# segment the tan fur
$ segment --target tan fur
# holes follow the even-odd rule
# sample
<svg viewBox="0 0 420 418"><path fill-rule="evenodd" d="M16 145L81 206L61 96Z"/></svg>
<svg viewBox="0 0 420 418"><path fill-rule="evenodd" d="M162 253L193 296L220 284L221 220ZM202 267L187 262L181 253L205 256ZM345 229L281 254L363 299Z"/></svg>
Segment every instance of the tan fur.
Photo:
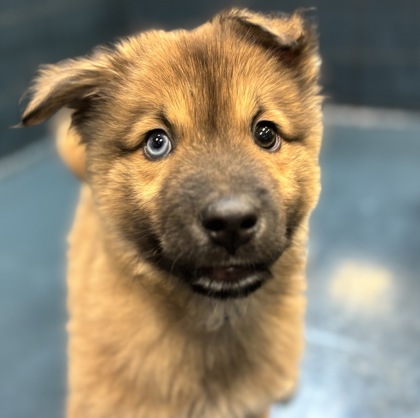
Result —
<svg viewBox="0 0 420 418"><path fill-rule="evenodd" d="M86 176L86 152L85 145L80 142L80 137L76 131L71 128L71 112L64 108L54 120L53 129L56 137L57 151L67 166L79 180L84 180Z"/></svg>
<svg viewBox="0 0 420 418"><path fill-rule="evenodd" d="M303 345L302 335L305 306L305 266L308 219L319 195L318 155L322 131L318 78L319 60L313 35L299 14L271 18L244 10L233 10L190 32L149 32L122 41L113 51L97 50L92 57L68 61L43 70L33 88L33 96L22 118L24 126L40 122L63 106L75 109L72 128L68 131L69 122L63 121L59 133L59 152L72 171L84 181L70 240L68 277L69 341L69 381L68 418L264 418L271 403L288 396L295 388ZM253 164L276 181L266 187L282 194L276 203L282 211L300 211L301 215L292 242L272 267L274 277L247 298L221 301L196 294L148 261L125 237L130 230L133 213L140 207L155 225L160 208L156 197L164 186L183 188L179 176L195 175L197 158L206 158L207 152L215 162L211 175L216 185L235 173L235 167L223 162L234 157ZM139 150L133 152L145 131L162 127L156 114L163 107L177 134L179 144L171 157L160 161L148 161ZM272 154L258 149L249 137L249 122L259 105L264 109L263 120L276 120L287 137L302 139L283 143L280 151ZM212 57L204 70L200 69L201 53ZM208 79L214 80L213 89L204 90ZM273 42L282 46L278 51L271 46ZM130 151L119 153L121 144Z"/></svg>

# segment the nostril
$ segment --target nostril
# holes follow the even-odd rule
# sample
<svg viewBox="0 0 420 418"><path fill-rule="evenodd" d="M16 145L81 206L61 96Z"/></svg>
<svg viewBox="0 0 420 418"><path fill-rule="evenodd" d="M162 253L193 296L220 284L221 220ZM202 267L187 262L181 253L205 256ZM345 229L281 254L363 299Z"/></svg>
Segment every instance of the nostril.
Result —
<svg viewBox="0 0 420 418"><path fill-rule="evenodd" d="M217 232L221 231L226 229L227 226L226 221L220 218L213 218L211 219L205 220L203 223L204 228L210 231Z"/></svg>
<svg viewBox="0 0 420 418"><path fill-rule="evenodd" d="M257 219L256 215L252 214L245 217L240 224L240 229L245 230L251 229L252 228L256 225L257 221Z"/></svg>

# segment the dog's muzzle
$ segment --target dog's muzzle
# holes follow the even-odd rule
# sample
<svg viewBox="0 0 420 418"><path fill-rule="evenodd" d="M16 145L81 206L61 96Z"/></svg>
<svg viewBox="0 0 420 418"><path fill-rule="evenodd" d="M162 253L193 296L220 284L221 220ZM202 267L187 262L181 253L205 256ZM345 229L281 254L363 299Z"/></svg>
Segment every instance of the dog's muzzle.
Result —
<svg viewBox="0 0 420 418"><path fill-rule="evenodd" d="M281 198L270 185L273 181L269 175L256 177L248 171L252 164L248 164L246 172L236 170L222 178L214 178L214 168L212 163L212 170L182 172L172 177L162 186L159 198L159 210L155 231L155 242L159 243L151 250L149 259L162 269L179 278L186 283L195 291L211 297L222 298L247 296L258 288L271 277L270 269L286 248L285 221L281 211ZM243 163L237 162L237 167L244 167ZM263 180L269 183L265 185Z"/></svg>
<svg viewBox="0 0 420 418"><path fill-rule="evenodd" d="M250 243L258 236L264 227L263 216L259 209L258 202L246 194L236 194L222 197L208 203L201 211L198 221L202 231L207 237L209 245L227 256L231 260L227 262L219 259L207 260L207 266L195 269L189 283L195 291L208 296L220 298L244 297L256 290L271 276L268 266L264 264L256 264L250 259L240 255L240 249Z"/></svg>

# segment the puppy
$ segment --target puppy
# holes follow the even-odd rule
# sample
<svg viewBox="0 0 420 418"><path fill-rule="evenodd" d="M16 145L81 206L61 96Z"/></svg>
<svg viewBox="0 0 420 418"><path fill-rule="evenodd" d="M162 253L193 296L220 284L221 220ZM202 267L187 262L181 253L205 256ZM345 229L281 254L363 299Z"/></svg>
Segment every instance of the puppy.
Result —
<svg viewBox="0 0 420 418"><path fill-rule="evenodd" d="M309 216L317 201L320 188L318 158L322 132L321 101L318 84L319 60L314 30L298 12L290 15L264 15L237 9L223 12L193 31L152 31L124 39L111 48L98 48L90 55L43 67L35 80L21 122L24 127L42 122L64 106L72 109L71 128L60 132L60 150L65 161L83 181L79 205L70 238L68 277L69 300L69 392L67 417L75 418L267 418L270 404L289 395L295 386L302 352L306 247Z"/></svg>

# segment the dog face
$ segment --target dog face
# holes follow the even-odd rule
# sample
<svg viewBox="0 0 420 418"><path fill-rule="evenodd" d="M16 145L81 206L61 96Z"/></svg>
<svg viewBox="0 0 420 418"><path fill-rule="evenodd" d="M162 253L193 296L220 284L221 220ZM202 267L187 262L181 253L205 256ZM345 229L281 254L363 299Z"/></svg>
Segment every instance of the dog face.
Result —
<svg viewBox="0 0 420 418"><path fill-rule="evenodd" d="M300 15L266 17L246 11L233 10L216 16L212 21L190 32L149 32L123 41L111 49L99 49L90 57L66 61L43 69L34 86L32 98L22 118L22 124L29 125L43 121L62 106L74 108L73 125L86 147L87 178L94 195L96 207L108 231L128 246L131 252L157 269L179 278L195 291L217 298L245 296L259 288L270 276L272 267L292 244L296 231L305 224L319 194L318 154L321 134L321 102L317 83L319 62L313 33Z"/></svg>

